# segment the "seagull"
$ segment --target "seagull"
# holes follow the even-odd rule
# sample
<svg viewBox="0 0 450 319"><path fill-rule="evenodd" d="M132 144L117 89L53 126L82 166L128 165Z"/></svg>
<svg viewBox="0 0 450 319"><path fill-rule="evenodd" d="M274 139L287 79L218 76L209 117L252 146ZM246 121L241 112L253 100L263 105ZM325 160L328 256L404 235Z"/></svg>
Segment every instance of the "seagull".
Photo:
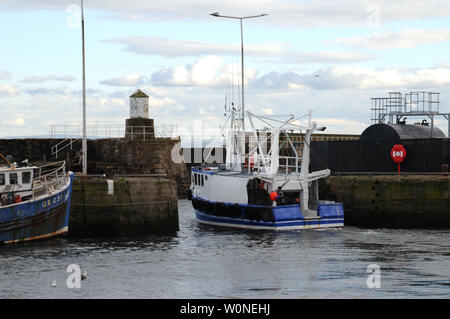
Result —
<svg viewBox="0 0 450 319"><path fill-rule="evenodd" d="M87 274L86 269L83 273L82 275L81 273L81 280L83 280L87 278Z"/></svg>
<svg viewBox="0 0 450 319"><path fill-rule="evenodd" d="M52 287L57 287L57 281L53 281L52 283Z"/></svg>

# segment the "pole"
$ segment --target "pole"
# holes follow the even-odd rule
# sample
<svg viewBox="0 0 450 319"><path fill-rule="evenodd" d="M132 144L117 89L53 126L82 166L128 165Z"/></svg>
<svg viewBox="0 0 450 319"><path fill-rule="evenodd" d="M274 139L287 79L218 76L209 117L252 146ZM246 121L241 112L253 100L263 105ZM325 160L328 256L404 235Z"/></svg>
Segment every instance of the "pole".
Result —
<svg viewBox="0 0 450 319"><path fill-rule="evenodd" d="M85 50L84 27L84 17L83 0L81 0L81 16L82 38L82 77L83 95L82 100L83 98L83 128L82 151L82 165L83 175L87 175L87 151L86 128L86 91L85 60Z"/></svg>
<svg viewBox="0 0 450 319"><path fill-rule="evenodd" d="M209 14L215 17L229 18L234 19L239 19L240 21L241 35L241 76L242 104L242 128L244 132L244 136L245 134L245 114L244 95L244 57L243 36L243 21L241 20L245 19L256 18L265 16L268 14L262 14L258 15L241 17L231 16L220 15L218 12L214 12L216 13Z"/></svg>
<svg viewBox="0 0 450 319"><path fill-rule="evenodd" d="M244 133L244 139L245 137L245 116L244 97L244 55L243 36L243 27L242 18L240 18L241 38L241 75L242 95L242 129Z"/></svg>

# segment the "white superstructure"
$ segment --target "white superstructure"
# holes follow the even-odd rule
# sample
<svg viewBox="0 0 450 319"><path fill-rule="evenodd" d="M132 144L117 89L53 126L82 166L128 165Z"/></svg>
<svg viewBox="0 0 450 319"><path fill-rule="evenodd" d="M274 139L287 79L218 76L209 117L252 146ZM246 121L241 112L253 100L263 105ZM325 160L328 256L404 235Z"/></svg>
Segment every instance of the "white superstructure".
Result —
<svg viewBox="0 0 450 319"><path fill-rule="evenodd" d="M317 180L331 175L329 169L312 172L309 171L310 153L310 136L315 131L324 131L324 127L317 127L316 123L309 120L309 126L305 127L296 124L299 119L307 116L311 117L311 112L298 118L292 115L286 120L280 120L275 117L258 116L246 111L253 133L246 146L244 143L244 134L241 128L242 121L235 116L236 111L232 110L229 115L230 127L228 134L226 153L226 163L216 167L205 165L200 169L192 171L192 195L209 201L242 204L250 204L247 189L250 180L256 180L261 182L261 187L269 194L276 191L283 192L298 200L303 209L304 215L317 216L318 195ZM304 142L302 154L298 154L289 136L293 129L304 131ZM280 136L290 145L291 156L280 156ZM255 125L255 120L259 120L270 127L265 130L258 130ZM247 145L248 151L244 152ZM270 149L266 148L270 143Z"/></svg>

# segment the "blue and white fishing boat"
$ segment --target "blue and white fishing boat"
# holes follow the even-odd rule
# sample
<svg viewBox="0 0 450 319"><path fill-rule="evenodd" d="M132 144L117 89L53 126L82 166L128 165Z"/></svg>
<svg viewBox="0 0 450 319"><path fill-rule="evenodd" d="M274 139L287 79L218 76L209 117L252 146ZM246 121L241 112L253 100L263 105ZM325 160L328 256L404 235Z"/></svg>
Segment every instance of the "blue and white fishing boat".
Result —
<svg viewBox="0 0 450 319"><path fill-rule="evenodd" d="M215 165L207 164L212 162L210 153L201 166L192 168L191 183L187 197L192 200L197 220L205 224L254 229L297 229L342 227L344 223L343 204L327 201L320 201L318 197L318 180L330 175L330 169L309 172L310 154L310 139L313 132L318 130L323 131L324 127L319 128L311 119L311 111L306 114L309 118L307 126L301 126L298 121L306 116L297 118L291 114L283 121L279 117L255 115L244 109L244 57L242 19L265 16L266 14L244 17L234 17L221 15L217 12L210 15L217 17L240 19L241 27L241 97L239 106L235 106L234 101L229 106L225 101L225 115L228 115L224 128L230 123L226 148L226 161ZM300 155L289 136L296 130L304 131L302 151ZM280 154L280 140L290 148L288 157ZM246 116L251 124L252 132L246 132L245 127ZM262 130L254 124L257 119L266 126ZM215 160L220 159L215 154Z"/></svg>
<svg viewBox="0 0 450 319"><path fill-rule="evenodd" d="M0 243L14 243L41 239L65 235L68 231L70 205L73 176L73 172L65 172L65 162L63 161L37 167L28 165L21 167L14 163L0 168Z"/></svg>
<svg viewBox="0 0 450 319"><path fill-rule="evenodd" d="M317 126L311 119L311 111L305 116L309 116L308 126L298 125L300 118L291 115L285 120L270 116L258 116L246 111L252 130L251 135L243 129L244 118L234 106L228 112L227 122L231 123L226 144L226 160L224 164L205 164L211 162L210 153L201 166L191 168L191 184L188 194L194 208L197 220L201 223L213 225L253 229L295 229L338 228L344 226L344 212L342 203L318 200L318 180L330 175L330 169L309 172L311 134L315 131L322 131L326 128ZM299 129L303 135L303 148L300 154L294 145L290 136ZM290 156L280 156L280 148L289 144ZM257 119L267 126L263 129L258 129L254 124Z"/></svg>

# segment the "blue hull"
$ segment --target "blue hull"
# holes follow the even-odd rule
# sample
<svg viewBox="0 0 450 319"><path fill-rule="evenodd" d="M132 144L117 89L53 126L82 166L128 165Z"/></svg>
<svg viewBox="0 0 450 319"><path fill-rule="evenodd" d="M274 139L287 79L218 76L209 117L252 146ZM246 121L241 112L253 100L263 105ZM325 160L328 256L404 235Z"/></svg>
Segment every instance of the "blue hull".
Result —
<svg viewBox="0 0 450 319"><path fill-rule="evenodd" d="M193 204L195 211L197 220L202 223L214 225L253 229L272 229L276 230L331 228L338 228L344 226L344 215L342 203L320 203L318 209L318 217L312 218L304 217L302 213L299 205L289 205L272 207L253 205L246 205L226 203L217 203L204 200L200 198L193 198Z"/></svg>
<svg viewBox="0 0 450 319"><path fill-rule="evenodd" d="M0 207L0 243L10 243L19 242L42 239L66 234L68 230L71 194L72 190L73 175L71 173L69 185L60 191L52 195L40 199L27 201L6 207Z"/></svg>

